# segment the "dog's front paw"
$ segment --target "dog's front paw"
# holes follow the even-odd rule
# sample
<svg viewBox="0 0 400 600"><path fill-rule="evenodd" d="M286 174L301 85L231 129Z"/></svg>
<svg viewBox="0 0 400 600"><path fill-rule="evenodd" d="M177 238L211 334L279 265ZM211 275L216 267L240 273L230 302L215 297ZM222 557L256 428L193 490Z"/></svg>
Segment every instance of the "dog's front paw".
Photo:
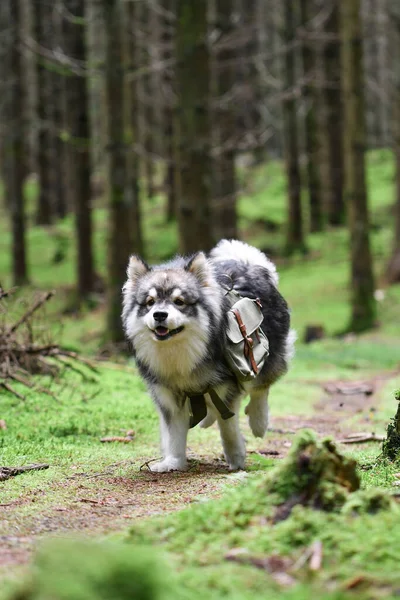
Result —
<svg viewBox="0 0 400 600"><path fill-rule="evenodd" d="M230 471L234 471L243 470L245 469L245 456L243 455L232 455L234 456L227 457L228 466Z"/></svg>
<svg viewBox="0 0 400 600"><path fill-rule="evenodd" d="M187 470L188 466L186 459L170 457L168 457L163 460L159 462L149 465L152 472L156 472L160 473L172 471L183 471Z"/></svg>

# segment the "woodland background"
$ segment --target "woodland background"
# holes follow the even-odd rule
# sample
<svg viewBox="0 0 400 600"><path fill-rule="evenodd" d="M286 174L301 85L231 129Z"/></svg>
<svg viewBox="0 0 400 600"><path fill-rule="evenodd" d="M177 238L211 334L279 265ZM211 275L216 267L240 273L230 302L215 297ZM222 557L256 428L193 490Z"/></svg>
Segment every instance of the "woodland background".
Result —
<svg viewBox="0 0 400 600"><path fill-rule="evenodd" d="M273 258L308 255L312 234L348 227L352 317L342 327L361 332L376 323L375 287L371 250L365 163L368 150L392 148L396 163L397 199L393 197L393 235L386 249L385 282L400 281L400 10L396 0L195 0L3 0L0 7L1 99L1 165L3 177L2 221L12 231L9 266L14 286L36 281L27 235L32 228L40 227L58 240L53 262L63 262L70 242L76 246L75 271L76 307L98 291L107 292L107 336L115 342L121 342L120 295L128 257L133 252L154 260L164 259L179 250L185 253L209 249L222 237L246 237L238 216L238 201L252 183L256 165L284 165L285 222L276 223L267 206L257 213L255 197L246 209L259 215L253 227L265 230L256 240L262 249L271 250L269 240L278 227L282 235L272 251ZM166 227L174 223L171 243L159 253L151 253L158 234L144 236L143 216L163 210ZM99 267L94 249L95 211L106 208L107 234L104 239L107 268ZM68 221L73 240L61 232Z"/></svg>
<svg viewBox="0 0 400 600"><path fill-rule="evenodd" d="M399 597L399 565L400 393L400 290L400 3L395 0L0 0L0 598L15 599L116 598L215 599L344 600ZM287 300L298 339L290 371L271 390L271 421L265 440L252 438L243 409L239 418L247 443L246 472L228 473L216 427L189 431L189 471L157 475L148 468L160 453L157 413L125 347L121 325L121 296L129 255L136 252L151 264L212 247L222 237L237 237L262 249L278 265L280 291ZM49 546L25 580L26 565L45 538L69 534L90 534L94 543ZM324 462L332 443L317 442L310 428L318 438L331 438L342 457L310 469L311 485L302 472L315 449ZM268 492L272 480L295 496L282 514L282 498ZM328 499L323 511L313 475L318 472ZM353 459L350 482L339 467L343 460ZM395 438L388 455L380 443L391 430ZM332 464L339 482L342 490L332 488Z"/></svg>

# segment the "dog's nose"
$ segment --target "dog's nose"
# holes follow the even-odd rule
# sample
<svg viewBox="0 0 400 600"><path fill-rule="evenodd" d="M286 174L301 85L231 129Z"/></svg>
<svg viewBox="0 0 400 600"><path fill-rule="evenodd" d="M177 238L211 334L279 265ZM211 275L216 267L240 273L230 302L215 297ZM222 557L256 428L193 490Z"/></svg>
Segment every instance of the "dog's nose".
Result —
<svg viewBox="0 0 400 600"><path fill-rule="evenodd" d="M166 312L158 311L153 313L153 317L155 321L160 322L161 322L167 319L168 315L168 313Z"/></svg>

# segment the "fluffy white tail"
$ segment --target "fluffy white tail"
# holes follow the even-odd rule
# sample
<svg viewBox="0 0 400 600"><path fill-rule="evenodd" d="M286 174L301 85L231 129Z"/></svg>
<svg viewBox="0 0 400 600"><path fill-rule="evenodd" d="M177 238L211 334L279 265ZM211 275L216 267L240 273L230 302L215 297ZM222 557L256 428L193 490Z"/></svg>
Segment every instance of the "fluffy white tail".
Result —
<svg viewBox="0 0 400 600"><path fill-rule="evenodd" d="M211 251L210 256L213 261L235 260L250 265L256 265L261 266L267 269L275 286L278 285L279 278L274 264L268 259L266 255L256 248L238 240L227 240L225 239L220 241L216 247Z"/></svg>

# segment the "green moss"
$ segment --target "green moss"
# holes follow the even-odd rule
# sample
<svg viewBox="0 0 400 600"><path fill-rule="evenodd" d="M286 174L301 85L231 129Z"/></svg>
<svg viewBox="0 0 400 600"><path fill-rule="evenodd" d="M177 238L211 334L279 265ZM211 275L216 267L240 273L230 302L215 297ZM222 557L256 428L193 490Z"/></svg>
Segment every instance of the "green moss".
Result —
<svg viewBox="0 0 400 600"><path fill-rule="evenodd" d="M270 492L278 494L283 503L277 518L286 518L295 504L308 505L326 510L336 510L343 505L349 492L353 492L359 488L360 484L359 478L356 472L356 461L340 454L331 440L318 441L313 431L304 430L297 436L287 457L271 476L271 484L267 485Z"/></svg>
<svg viewBox="0 0 400 600"><path fill-rule="evenodd" d="M37 557L30 575L22 585L9 598L9 600L131 600L159 600L170 597L165 585L163 572L155 558L153 550L113 543L99 543L73 539L67 540L54 540L43 547Z"/></svg>
<svg viewBox="0 0 400 600"><path fill-rule="evenodd" d="M345 514L355 515L368 514L376 514L377 512L389 510L392 511L399 511L399 508L394 498L389 495L386 491L378 489L371 488L366 490L360 490L349 496L342 508L342 513Z"/></svg>
<svg viewBox="0 0 400 600"><path fill-rule="evenodd" d="M382 457L388 459L392 461L396 461L400 459L400 389L395 394L395 399L399 402L397 410L395 416L391 420L387 428L387 435L386 439L383 444L382 449Z"/></svg>

